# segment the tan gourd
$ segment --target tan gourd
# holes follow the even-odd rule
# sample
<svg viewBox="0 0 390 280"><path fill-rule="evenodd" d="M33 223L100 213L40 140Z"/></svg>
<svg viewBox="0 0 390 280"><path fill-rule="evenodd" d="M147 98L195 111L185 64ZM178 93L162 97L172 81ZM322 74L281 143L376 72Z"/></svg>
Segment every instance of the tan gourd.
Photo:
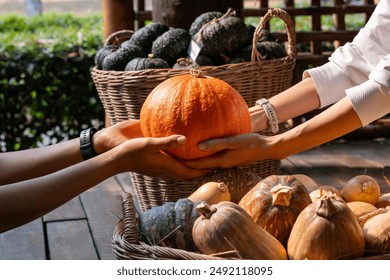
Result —
<svg viewBox="0 0 390 280"><path fill-rule="evenodd" d="M352 211L357 219L364 215L374 211L377 210L377 207L369 203L360 201L353 201L347 203L348 206Z"/></svg>
<svg viewBox="0 0 390 280"><path fill-rule="evenodd" d="M202 185L193 193L187 198L194 202L201 201L203 201L209 204L216 204L222 201L229 201L231 200L231 196L227 185L223 182L207 182Z"/></svg>
<svg viewBox="0 0 390 280"><path fill-rule="evenodd" d="M327 196L323 196L318 200L307 207L300 213L292 229L288 242L287 250L290 259L295 260L305 259L318 260L324 260L350 258L360 257L364 249L364 241L363 232L354 215L343 200L338 199L335 194Z"/></svg>
<svg viewBox="0 0 390 280"><path fill-rule="evenodd" d="M292 227L300 212L311 203L311 199L304 185L294 177L289 175L272 175L262 180L251 189L240 201L239 205L252 217L256 224L268 232L276 238L286 247L287 241Z"/></svg>
<svg viewBox="0 0 390 280"><path fill-rule="evenodd" d="M345 183L341 190L341 194L346 202L357 201L362 201L367 202L375 206L380 196L380 187L377 182L373 177L366 175L359 175L352 178Z"/></svg>
<svg viewBox="0 0 390 280"><path fill-rule="evenodd" d="M363 232L365 240L366 248L368 250L383 251L388 252L390 249L390 214L389 207L385 208L381 208L377 210L377 213L371 213L376 214L366 220L362 227L363 227Z"/></svg>
<svg viewBox="0 0 390 280"><path fill-rule="evenodd" d="M387 208L385 207L390 206L390 193L385 193L387 194L382 194L379 198L377 204L376 202L376 207L379 208Z"/></svg>
<svg viewBox="0 0 390 280"><path fill-rule="evenodd" d="M312 200L312 202L314 202L324 195L330 195L333 193L337 195L340 199L342 199L342 195L340 191L336 188L332 186L326 185L321 185L316 189L309 193Z"/></svg>
<svg viewBox="0 0 390 280"><path fill-rule="evenodd" d="M304 174L293 174L292 176L302 183L305 186L309 193L319 188L319 184L312 178Z"/></svg>
<svg viewBox="0 0 390 280"><path fill-rule="evenodd" d="M194 241L197 248L204 254L214 254L227 256L244 259L287 260L287 253L284 247L278 240L261 228L257 226L248 213L236 204L232 202L225 201L214 205L210 205L205 203L201 203L195 208L200 212L201 216L195 221L192 232Z"/></svg>
<svg viewBox="0 0 390 280"><path fill-rule="evenodd" d="M243 168L229 168L227 169L221 169L215 170L211 173L204 177L199 180L198 185L199 186L208 182L224 182L228 186L231 197L231 202L238 203L241 198L254 186L262 179L256 174Z"/></svg>

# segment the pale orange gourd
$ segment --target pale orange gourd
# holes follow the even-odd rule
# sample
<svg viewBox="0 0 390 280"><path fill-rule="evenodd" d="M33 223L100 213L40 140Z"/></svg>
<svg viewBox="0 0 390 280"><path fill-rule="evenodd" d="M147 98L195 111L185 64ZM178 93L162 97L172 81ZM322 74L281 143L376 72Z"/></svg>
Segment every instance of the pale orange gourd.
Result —
<svg viewBox="0 0 390 280"><path fill-rule="evenodd" d="M357 219L358 219L362 216L374 211L377 210L377 207L369 203L361 201L352 201L347 203L348 206L352 211Z"/></svg>
<svg viewBox="0 0 390 280"><path fill-rule="evenodd" d="M363 201L375 205L378 201L381 194L380 191L380 187L377 181L373 177L366 175L359 175L354 177L353 177L347 181L341 189L341 193L343 197L346 202L357 201Z"/></svg>
<svg viewBox="0 0 390 280"><path fill-rule="evenodd" d="M140 123L142 131L145 137L160 137L175 134L185 135L187 139L186 143L178 148L172 148L166 151L176 157L184 159L194 159L210 155L212 152L203 151L198 148L199 142L209 139L226 137L251 132L251 122L247 104L241 95L232 87L227 83L220 79L205 76L201 71L192 69L188 75L181 75L170 78L161 83L153 89L146 99L141 109L140 116Z"/></svg>
<svg viewBox="0 0 390 280"><path fill-rule="evenodd" d="M367 250L372 251L372 250L379 251L388 252L390 249L390 206L385 208L380 208L376 211L366 215L372 215L364 223L362 226L365 240L366 248Z"/></svg>
<svg viewBox="0 0 390 280"><path fill-rule="evenodd" d="M200 187L187 198L193 202L197 202L201 201L205 202L209 204L216 204L222 201L229 201L231 200L231 196L227 185L223 182L207 182L203 184Z"/></svg>
<svg viewBox="0 0 390 280"><path fill-rule="evenodd" d="M192 231L193 238L196 246L203 254L222 254L226 256L245 259L287 260L287 254L286 250L280 242L266 231L256 225L252 218L243 209L233 202L224 201L217 204L211 205L204 203L200 203L196 208L199 212L201 216L195 221Z"/></svg>
<svg viewBox="0 0 390 280"><path fill-rule="evenodd" d="M386 194L382 194L379 198L378 201L375 206L378 208L387 208L385 207L390 206L390 193L384 193Z"/></svg>
<svg viewBox="0 0 390 280"><path fill-rule="evenodd" d="M287 247L289 258L293 260L307 259L314 260L349 259L362 256L364 249L364 242L363 231L353 213L344 201L338 198L335 194L322 196L315 202L306 207L299 215L291 231Z"/></svg>
<svg viewBox="0 0 390 280"><path fill-rule="evenodd" d="M313 202L314 202L322 196L325 195L331 195L333 192L338 198L343 199L342 195L340 190L339 190L335 187L327 185L322 185L317 188L318 189L313 190L310 192L310 196Z"/></svg>

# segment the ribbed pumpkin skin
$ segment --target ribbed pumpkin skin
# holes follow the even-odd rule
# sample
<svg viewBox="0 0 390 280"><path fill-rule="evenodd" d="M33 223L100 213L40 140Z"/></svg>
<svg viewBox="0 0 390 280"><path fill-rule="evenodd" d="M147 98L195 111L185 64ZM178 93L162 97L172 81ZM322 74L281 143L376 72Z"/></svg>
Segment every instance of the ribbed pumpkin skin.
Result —
<svg viewBox="0 0 390 280"><path fill-rule="evenodd" d="M304 185L292 176L288 175L271 175L257 183L240 201L239 204L254 220L257 224L276 238L285 246L287 246L287 242L292 228L298 216L304 208L311 204L311 198ZM292 192L289 201L289 205L280 205L273 201L273 195L271 191L275 186L284 186L292 188Z"/></svg>
<svg viewBox="0 0 390 280"><path fill-rule="evenodd" d="M324 260L341 259L345 258L352 259L361 256L365 246L364 242L363 231L352 212L345 203L335 196L324 196L315 202L306 207L299 215L292 229L288 242L287 250L290 259L295 260L301 260L305 259L314 260ZM327 210L328 213L335 212L334 214L329 214L329 218L318 215L321 209Z"/></svg>
<svg viewBox="0 0 390 280"><path fill-rule="evenodd" d="M140 123L143 134L147 137L161 137L176 134L186 135L188 141L179 148L170 149L167 152L174 156L184 159L192 159L199 158L210 155L211 152L202 151L198 149L198 143L207 139L218 138L241 134L250 132L251 124L248 107L241 95L233 88L228 84L220 79L208 77L197 77L189 74L170 78L158 85L148 96L141 109L140 116Z"/></svg>

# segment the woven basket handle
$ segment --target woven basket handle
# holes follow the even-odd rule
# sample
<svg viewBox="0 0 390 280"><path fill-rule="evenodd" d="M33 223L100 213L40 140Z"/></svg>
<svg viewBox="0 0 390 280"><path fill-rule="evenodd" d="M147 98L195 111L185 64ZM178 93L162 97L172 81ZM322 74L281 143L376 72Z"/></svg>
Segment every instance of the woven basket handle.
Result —
<svg viewBox="0 0 390 280"><path fill-rule="evenodd" d="M122 42L128 39L132 36L134 32L130 30L121 30L111 34L105 39L104 44L105 46L110 45L118 45Z"/></svg>
<svg viewBox="0 0 390 280"><path fill-rule="evenodd" d="M122 201L122 206L124 215L123 216L124 229L123 236L125 240L133 244L138 244L138 223L136 217L136 212L132 195L131 193L126 192L123 194Z"/></svg>
<svg viewBox="0 0 390 280"><path fill-rule="evenodd" d="M260 52L257 49L257 44L259 40L262 35L262 31L265 27L267 22L273 17L277 17L283 20L286 28L288 38L287 55L291 57L295 57L297 53L296 48L296 35L295 30L294 23L288 13L284 10L280 8L272 8L274 9L269 9L267 13L261 18L260 22L256 28L253 37L251 62L259 61L264 59Z"/></svg>

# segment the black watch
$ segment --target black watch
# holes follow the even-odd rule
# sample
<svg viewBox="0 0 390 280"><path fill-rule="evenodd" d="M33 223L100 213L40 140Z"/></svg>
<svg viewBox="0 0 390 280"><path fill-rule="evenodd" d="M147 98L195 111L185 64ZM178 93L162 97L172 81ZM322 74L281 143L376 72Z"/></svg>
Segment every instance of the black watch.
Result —
<svg viewBox="0 0 390 280"><path fill-rule="evenodd" d="M83 160L86 160L94 157L95 155L96 157L96 153L93 147L92 138L93 134L98 130L92 127L85 130L81 131L80 136L80 149Z"/></svg>

